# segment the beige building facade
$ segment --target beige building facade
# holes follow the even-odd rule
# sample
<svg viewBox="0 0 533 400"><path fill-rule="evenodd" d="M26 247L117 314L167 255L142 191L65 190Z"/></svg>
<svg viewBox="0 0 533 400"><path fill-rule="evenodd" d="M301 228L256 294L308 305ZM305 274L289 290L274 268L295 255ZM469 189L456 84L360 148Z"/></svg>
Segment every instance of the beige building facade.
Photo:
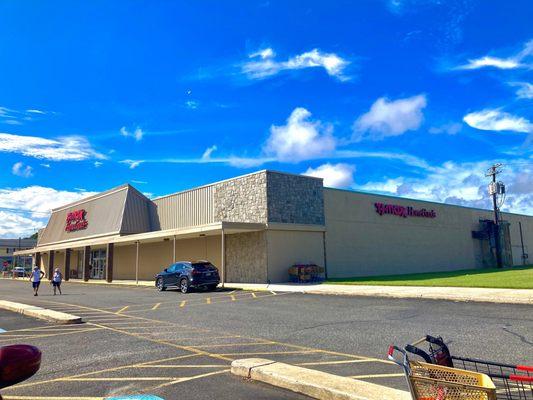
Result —
<svg viewBox="0 0 533 400"><path fill-rule="evenodd" d="M314 264L325 267L328 277L346 277L491 267L495 265L494 252L495 239L491 211L349 191L324 188L322 179L270 171L261 171L150 200L130 185L124 185L54 210L46 227L40 232L36 248L19 252L34 255L36 262L49 274L54 267L60 267L66 279L150 280L165 267L179 260L208 260L218 267L223 281L252 283L283 282L288 280L288 268L295 264ZM528 263L528 249L533 249L533 217L501 212L502 228L501 240L506 266Z"/></svg>

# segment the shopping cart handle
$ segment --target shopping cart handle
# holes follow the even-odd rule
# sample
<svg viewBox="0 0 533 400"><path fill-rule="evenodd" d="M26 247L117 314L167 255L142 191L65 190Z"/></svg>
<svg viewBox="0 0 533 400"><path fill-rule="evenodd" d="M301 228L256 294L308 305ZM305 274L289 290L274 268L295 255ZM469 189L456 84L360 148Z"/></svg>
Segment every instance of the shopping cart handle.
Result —
<svg viewBox="0 0 533 400"><path fill-rule="evenodd" d="M405 351L402 349L394 345L390 345L389 348L387 356L389 360L393 362L398 365L403 366L406 360L407 355ZM398 361L394 358L394 351L396 350L403 354L404 358L404 363L402 363Z"/></svg>

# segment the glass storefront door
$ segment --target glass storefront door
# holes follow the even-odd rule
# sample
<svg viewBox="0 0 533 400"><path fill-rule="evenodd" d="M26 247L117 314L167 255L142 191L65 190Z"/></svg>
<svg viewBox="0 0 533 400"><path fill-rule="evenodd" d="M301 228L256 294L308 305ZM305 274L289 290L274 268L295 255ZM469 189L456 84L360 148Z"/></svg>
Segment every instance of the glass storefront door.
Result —
<svg viewBox="0 0 533 400"><path fill-rule="evenodd" d="M90 279L105 279L106 261L106 249L100 249L91 251L90 260L91 269L90 274Z"/></svg>

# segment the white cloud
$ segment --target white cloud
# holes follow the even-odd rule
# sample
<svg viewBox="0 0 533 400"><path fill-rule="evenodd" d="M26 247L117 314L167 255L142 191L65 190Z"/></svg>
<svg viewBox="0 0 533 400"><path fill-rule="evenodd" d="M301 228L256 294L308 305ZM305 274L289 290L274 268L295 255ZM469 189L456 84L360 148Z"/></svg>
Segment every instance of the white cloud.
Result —
<svg viewBox="0 0 533 400"><path fill-rule="evenodd" d="M390 100L384 97L380 98L373 104L368 112L360 116L355 122L353 126L353 141L359 141L367 139L372 140L381 140L387 137L401 135L407 131L418 129L423 121L423 116L422 109L426 107L427 101L425 95L421 94L416 96L394 100Z"/></svg>
<svg viewBox="0 0 533 400"><path fill-rule="evenodd" d="M21 162L16 162L12 167L12 172L14 175L26 178L33 176L32 167Z"/></svg>
<svg viewBox="0 0 533 400"><path fill-rule="evenodd" d="M94 163L94 167L98 168L102 166L103 164L103 163L99 161L95 161Z"/></svg>
<svg viewBox="0 0 533 400"><path fill-rule="evenodd" d="M144 133L141 128L137 126L135 130L131 132L124 126L120 128L120 134L125 137L133 137L136 141L140 141L143 137Z"/></svg>
<svg viewBox="0 0 533 400"><path fill-rule="evenodd" d="M286 70L297 70L307 68L322 68L331 76L343 81L350 79L344 73L344 69L351 63L334 53L324 53L316 49L291 57L285 61L276 61L274 52L270 47L251 54L252 61L245 62L242 67L242 72L251 79L263 79L277 74Z"/></svg>
<svg viewBox="0 0 533 400"><path fill-rule="evenodd" d="M489 67L500 69L505 69L530 68L532 64L523 62L528 59L529 56L533 55L533 40L526 43L522 51L508 58L502 58L490 56L485 56L475 59L469 59L467 64L456 67L456 69L471 70Z"/></svg>
<svg viewBox="0 0 533 400"><path fill-rule="evenodd" d="M526 82L509 82L509 85L514 86L518 86L519 88L516 92L517 97L521 99L533 99L533 84Z"/></svg>
<svg viewBox="0 0 533 400"><path fill-rule="evenodd" d="M302 174L304 175L322 178L325 186L329 187L342 188L351 187L354 183L353 175L355 171L355 166L353 165L343 163L333 164L327 163L315 168L309 168Z"/></svg>
<svg viewBox="0 0 533 400"><path fill-rule="evenodd" d="M91 146L87 139L81 136L70 136L53 139L38 137L17 135L6 133L0 133L0 152L16 153L35 158L52 160L57 161L78 161L93 158L103 159L107 158L94 150Z"/></svg>
<svg viewBox="0 0 533 400"><path fill-rule="evenodd" d="M13 189L9 188L0 189L0 237L7 238L14 238L27 236L33 234L37 230L45 226L52 209L81 199L88 196L96 194L95 192L89 192L81 190L76 192L70 191L57 190L52 188L39 186L28 186L30 187L17 188Z"/></svg>
<svg viewBox="0 0 533 400"><path fill-rule="evenodd" d="M258 51L251 54L248 56L251 58L259 57L263 59L273 58L276 55L273 49L271 48L264 48L266 49L258 50Z"/></svg>
<svg viewBox="0 0 533 400"><path fill-rule="evenodd" d="M149 183L147 181L137 180L133 180L130 182L138 184L145 184Z"/></svg>
<svg viewBox="0 0 533 400"><path fill-rule="evenodd" d="M46 114L47 112L37 109L29 109L25 111L28 113L39 114Z"/></svg>
<svg viewBox="0 0 533 400"><path fill-rule="evenodd" d="M500 131L511 131L528 133L533 132L533 125L530 121L523 117L519 117L499 110L500 109L486 109L481 111L470 113L464 116L463 121L475 129L483 130Z"/></svg>
<svg viewBox="0 0 533 400"><path fill-rule="evenodd" d="M210 159L213 152L217 150L217 146L215 145L212 146L206 149L202 156L202 160L204 160L206 161Z"/></svg>
<svg viewBox="0 0 533 400"><path fill-rule="evenodd" d="M190 109L193 110L197 109L199 107L199 103L197 101L191 100L189 100L185 102L185 106Z"/></svg>
<svg viewBox="0 0 533 400"><path fill-rule="evenodd" d="M334 137L332 135L332 127L329 125L325 125L318 121L309 121L311 113L304 108L299 107L293 110L287 121L287 125L277 126L271 126L270 131L270 136L267 140L263 148L264 153L268 156L272 156L282 162L296 162L321 157L332 152L335 148L336 144Z"/></svg>
<svg viewBox="0 0 533 400"><path fill-rule="evenodd" d="M41 163L40 165L46 168L51 168L51 165L47 163Z"/></svg>
<svg viewBox="0 0 533 400"><path fill-rule="evenodd" d="M140 164L144 162L144 160L137 160L125 159L127 160L118 161L121 163L128 165L129 169L133 169L137 168Z"/></svg>
<svg viewBox="0 0 533 400"><path fill-rule="evenodd" d="M410 198L488 209L492 209L492 201L487 192L488 179L485 175L486 170L490 167L492 161L461 163L447 162L437 167L433 167L430 173L423 177L405 177L389 178L382 181L369 182L363 185L357 185L358 189ZM512 212L533 215L533 193L531 189L533 182L533 166L525 160L515 160L515 165L511 160L508 166L504 166L503 173L497 177L507 184L507 194L502 210Z"/></svg>
<svg viewBox="0 0 533 400"><path fill-rule="evenodd" d="M429 128L429 133L434 134L439 134L443 133L451 135L454 135L458 133L462 130L462 124L458 123L453 123L451 122L446 124L434 127Z"/></svg>

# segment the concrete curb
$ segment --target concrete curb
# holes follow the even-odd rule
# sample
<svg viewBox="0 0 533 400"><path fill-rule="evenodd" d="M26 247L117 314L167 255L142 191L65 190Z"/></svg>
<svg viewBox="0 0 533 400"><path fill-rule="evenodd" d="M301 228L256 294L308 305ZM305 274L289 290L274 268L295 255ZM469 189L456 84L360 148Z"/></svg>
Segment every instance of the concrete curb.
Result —
<svg viewBox="0 0 533 400"><path fill-rule="evenodd" d="M231 365L232 374L246 378L255 380L303 394L319 400L410 400L411 396L408 392L349 378L295 366L266 359L254 358L234 360Z"/></svg>
<svg viewBox="0 0 533 400"><path fill-rule="evenodd" d="M20 314L60 324L78 324L82 322L82 318L78 316L29 305L8 301L0 300L0 309L2 309L20 313Z"/></svg>

